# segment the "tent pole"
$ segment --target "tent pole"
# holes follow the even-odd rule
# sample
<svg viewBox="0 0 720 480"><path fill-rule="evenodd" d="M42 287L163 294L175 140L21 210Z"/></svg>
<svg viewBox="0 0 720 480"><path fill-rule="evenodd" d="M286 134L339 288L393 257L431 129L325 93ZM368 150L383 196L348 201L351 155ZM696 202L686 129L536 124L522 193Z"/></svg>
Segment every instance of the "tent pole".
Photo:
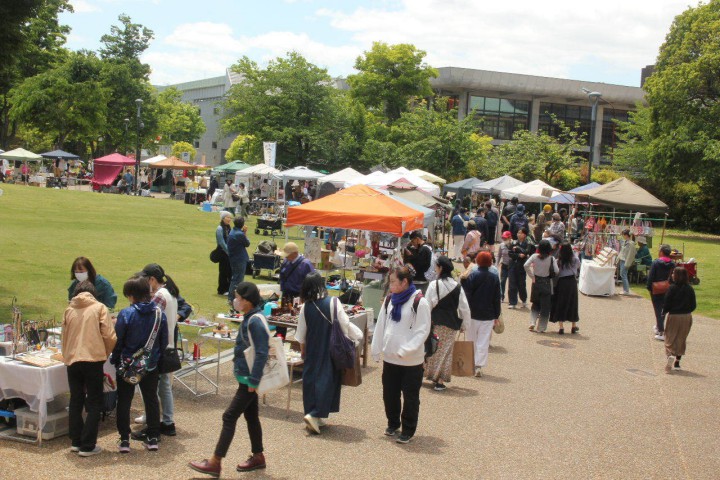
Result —
<svg viewBox="0 0 720 480"><path fill-rule="evenodd" d="M662 231L661 240L660 244L664 244L664 237L666 229L666 225L667 221L668 213L665 213L663 223L663 227Z"/></svg>

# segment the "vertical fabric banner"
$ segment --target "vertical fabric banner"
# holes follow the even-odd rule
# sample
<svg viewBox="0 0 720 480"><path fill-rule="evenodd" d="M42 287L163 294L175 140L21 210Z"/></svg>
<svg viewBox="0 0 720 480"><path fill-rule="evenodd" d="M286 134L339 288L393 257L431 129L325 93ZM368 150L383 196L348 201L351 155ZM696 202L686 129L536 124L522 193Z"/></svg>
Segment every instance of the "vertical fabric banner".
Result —
<svg viewBox="0 0 720 480"><path fill-rule="evenodd" d="M264 163L269 166L275 168L276 152L276 142L263 142L264 158Z"/></svg>

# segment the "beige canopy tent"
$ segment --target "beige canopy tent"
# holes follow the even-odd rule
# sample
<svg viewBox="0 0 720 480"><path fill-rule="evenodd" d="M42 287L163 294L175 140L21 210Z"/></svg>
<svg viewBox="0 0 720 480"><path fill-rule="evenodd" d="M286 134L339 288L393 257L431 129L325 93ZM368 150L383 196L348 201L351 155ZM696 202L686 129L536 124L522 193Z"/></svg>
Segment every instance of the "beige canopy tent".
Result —
<svg viewBox="0 0 720 480"><path fill-rule="evenodd" d="M446 180L440 177L429 172L418 169L414 169L409 172L423 179L432 183L440 184L444 185L446 182Z"/></svg>
<svg viewBox="0 0 720 480"><path fill-rule="evenodd" d="M174 156L172 156L149 165L150 168L159 169L188 170L193 170L197 169L197 166L183 161Z"/></svg>
<svg viewBox="0 0 720 480"><path fill-rule="evenodd" d="M648 192L625 177L622 177L604 185L574 193L576 201L583 201L605 205L615 208L638 211L655 212L664 212L669 208L666 204Z"/></svg>

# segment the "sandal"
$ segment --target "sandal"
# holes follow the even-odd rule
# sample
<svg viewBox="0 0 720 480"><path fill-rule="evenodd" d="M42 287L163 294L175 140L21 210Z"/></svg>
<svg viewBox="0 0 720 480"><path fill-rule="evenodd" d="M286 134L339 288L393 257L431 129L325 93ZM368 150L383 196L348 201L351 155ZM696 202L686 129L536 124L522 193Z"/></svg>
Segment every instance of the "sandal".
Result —
<svg viewBox="0 0 720 480"><path fill-rule="evenodd" d="M572 327L571 332L573 334L577 333L579 331L579 327Z"/></svg>
<svg viewBox="0 0 720 480"><path fill-rule="evenodd" d="M564 328L560 328L558 331L558 333L559 335L563 335L564 333Z"/></svg>

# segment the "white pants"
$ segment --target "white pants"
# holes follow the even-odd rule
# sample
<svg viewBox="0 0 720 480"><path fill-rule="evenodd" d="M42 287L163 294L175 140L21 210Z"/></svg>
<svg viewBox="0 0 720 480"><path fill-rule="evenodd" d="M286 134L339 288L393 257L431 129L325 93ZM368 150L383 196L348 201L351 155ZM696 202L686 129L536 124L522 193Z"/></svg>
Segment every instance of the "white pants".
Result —
<svg viewBox="0 0 720 480"><path fill-rule="evenodd" d="M454 253L454 257L452 258L462 258L461 255L461 251L465 236L461 235L453 235Z"/></svg>
<svg viewBox="0 0 720 480"><path fill-rule="evenodd" d="M481 321L472 319L466 333L468 339L473 341L475 346L474 359L476 367L484 367L487 365L488 357L488 351L493 330L494 321Z"/></svg>

